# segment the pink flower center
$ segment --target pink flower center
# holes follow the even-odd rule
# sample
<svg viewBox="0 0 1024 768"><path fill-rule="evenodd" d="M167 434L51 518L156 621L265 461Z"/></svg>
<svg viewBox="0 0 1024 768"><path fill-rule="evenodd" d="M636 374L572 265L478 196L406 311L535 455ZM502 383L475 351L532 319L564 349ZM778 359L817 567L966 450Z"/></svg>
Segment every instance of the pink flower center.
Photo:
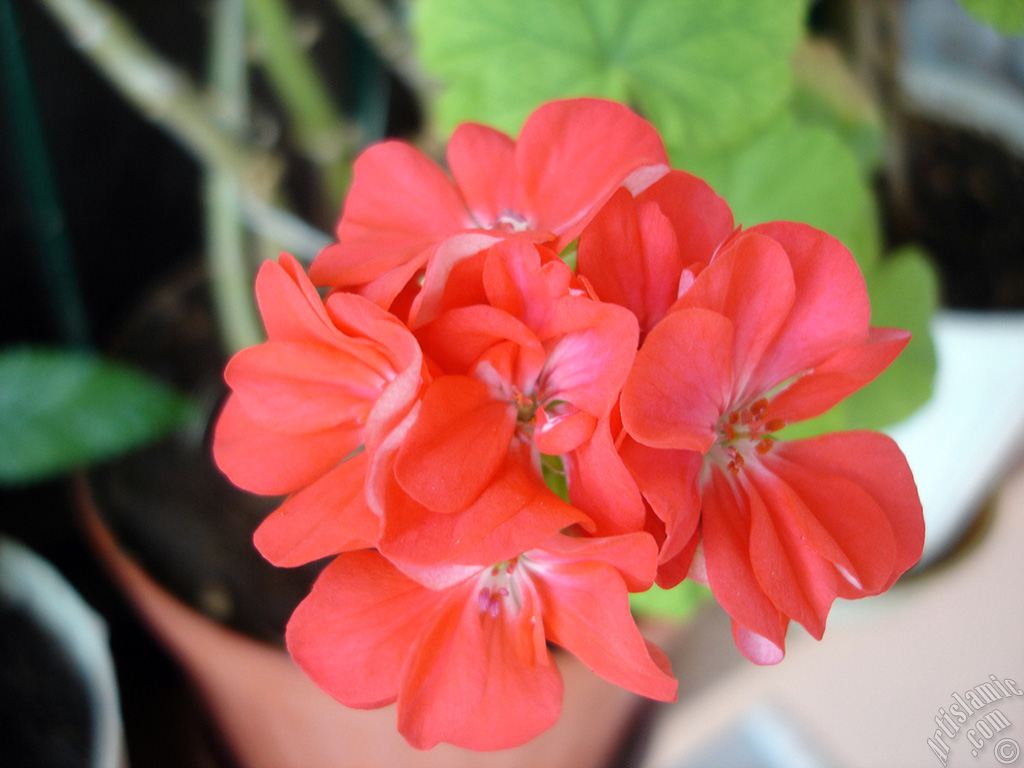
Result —
<svg viewBox="0 0 1024 768"><path fill-rule="evenodd" d="M531 222L526 217L519 213L505 208L490 228L509 233L513 233L525 231L532 228Z"/></svg>
<svg viewBox="0 0 1024 768"><path fill-rule="evenodd" d="M480 613L496 618L501 615L503 607L507 610L511 609L514 615L518 613L521 603L513 576L518 564L518 557L511 560L495 565L481 577L481 586L478 592L478 608Z"/></svg>
<svg viewBox="0 0 1024 768"><path fill-rule="evenodd" d="M731 411L720 419L718 427L718 438L709 453L711 458L734 475L738 474L745 464L752 451L759 455L764 455L771 451L776 441L773 433L783 428L786 423L780 419L766 420L768 405L767 399L762 398L743 408Z"/></svg>

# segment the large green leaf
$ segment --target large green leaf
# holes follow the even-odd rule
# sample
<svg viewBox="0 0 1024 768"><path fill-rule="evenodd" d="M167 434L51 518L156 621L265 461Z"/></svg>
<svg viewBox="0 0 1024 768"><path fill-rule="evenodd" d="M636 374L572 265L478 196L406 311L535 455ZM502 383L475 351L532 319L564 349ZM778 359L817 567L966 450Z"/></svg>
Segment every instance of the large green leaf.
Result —
<svg viewBox="0 0 1024 768"><path fill-rule="evenodd" d="M83 465L105 459L153 440L180 423L190 412L187 402L165 386L128 367L103 360L87 353L34 348L15 348L0 353L0 483L22 483L47 479Z"/></svg>
<svg viewBox="0 0 1024 768"><path fill-rule="evenodd" d="M1024 0L960 0L969 13L979 20L990 25L1001 33L1009 35L1019 35L1024 33Z"/></svg>
<svg viewBox="0 0 1024 768"><path fill-rule="evenodd" d="M482 121L514 134L528 114L544 100L581 95L601 96L631 104L655 124L668 144L706 153L744 138L782 107L790 93L791 75L788 59L802 32L805 9L803 0L418 0L414 26L424 67L445 85L436 107L440 127L447 132L464 120Z"/></svg>
<svg viewBox="0 0 1024 768"><path fill-rule="evenodd" d="M729 203L737 221L747 227L767 221L780 220L800 221L829 232L849 247L864 269L877 260L881 247L874 198L857 157L837 133L821 125L805 125L787 117L777 121L769 130L736 150L715 158L690 158L682 151L674 153L673 164L691 171L706 179Z"/></svg>

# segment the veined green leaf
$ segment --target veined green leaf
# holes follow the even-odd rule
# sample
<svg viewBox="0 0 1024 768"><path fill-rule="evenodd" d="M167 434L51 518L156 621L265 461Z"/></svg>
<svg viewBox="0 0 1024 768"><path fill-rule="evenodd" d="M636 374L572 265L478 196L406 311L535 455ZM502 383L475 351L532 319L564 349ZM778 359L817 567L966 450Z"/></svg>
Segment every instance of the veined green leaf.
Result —
<svg viewBox="0 0 1024 768"><path fill-rule="evenodd" d="M515 134L530 111L550 99L586 95L603 97L627 103L653 122L668 144L706 153L740 140L771 119L787 100L791 86L789 56L801 36L806 8L801 0L486 0L418 0L414 26L424 67L445 86L436 108L439 127L447 133L461 121L480 121Z"/></svg>

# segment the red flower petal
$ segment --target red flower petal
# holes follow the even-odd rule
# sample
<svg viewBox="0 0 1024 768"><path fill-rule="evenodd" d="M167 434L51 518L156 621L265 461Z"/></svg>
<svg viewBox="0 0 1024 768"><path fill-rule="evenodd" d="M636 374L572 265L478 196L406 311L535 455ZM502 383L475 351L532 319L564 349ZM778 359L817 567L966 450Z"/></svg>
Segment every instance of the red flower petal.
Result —
<svg viewBox="0 0 1024 768"><path fill-rule="evenodd" d="M516 148L520 193L515 209L533 223L535 229L551 231L559 235L556 251L573 240L599 206L604 203L632 172L643 166L668 164L661 138L650 124L622 105L597 99L573 99L546 103L532 113L523 126Z"/></svg>
<svg viewBox="0 0 1024 768"><path fill-rule="evenodd" d="M774 222L753 227L747 231L772 237L784 248L790 259L796 291L793 307L771 346L766 352L752 378L748 392L762 394L783 381L820 363L837 350L861 344L866 341L870 310L864 280L850 252L834 237L806 225L789 222Z"/></svg>
<svg viewBox="0 0 1024 768"><path fill-rule="evenodd" d="M683 264L675 231L669 221L654 202L641 206L625 188L619 188L580 235L578 251L578 273L587 279L600 299L629 309L636 315L642 335L646 335L665 314L676 299Z"/></svg>
<svg viewBox="0 0 1024 768"><path fill-rule="evenodd" d="M545 633L548 638L571 652L598 675L630 691L661 701L675 701L677 693L677 685L662 653L644 640L631 616L626 586L620 573L611 565L596 560L560 563L546 562L539 566L537 577L532 579L541 601ZM653 560L656 549L648 536L650 560Z"/></svg>
<svg viewBox="0 0 1024 768"><path fill-rule="evenodd" d="M491 482L499 467L505 462L516 426L516 409L512 403L494 399L487 386L476 380L460 376L443 376L433 381L424 391L418 417L407 434L399 451L395 465L395 477L406 492L420 503L438 512L454 512L470 506Z"/></svg>
<svg viewBox="0 0 1024 768"><path fill-rule="evenodd" d="M270 340L284 342L302 342L321 341L332 345L337 340L337 332L327 315L320 296L296 259L288 254L282 252L278 263L267 261L262 264L255 280L255 290L260 312Z"/></svg>
<svg viewBox="0 0 1024 768"><path fill-rule="evenodd" d="M767 237L747 232L740 234L731 240L675 304L673 310L685 308L700 308L715 311L729 318L734 328L732 403L742 403L765 390L747 388L747 381L789 313L794 301L794 284L787 254L778 243Z"/></svg>
<svg viewBox="0 0 1024 768"><path fill-rule="evenodd" d="M541 622L535 599L529 589L522 590L523 605L516 615L504 605L497 617L479 609L475 595L468 589L452 590L443 609L415 645L404 673L399 701L399 730L415 748L428 749L443 741L473 750L497 750L521 745L548 729L557 721L561 709L562 688L561 675L543 645L535 641Z"/></svg>
<svg viewBox="0 0 1024 768"><path fill-rule="evenodd" d="M750 523L750 559L754 574L763 591L783 614L799 622L818 640L822 637L828 612L837 594L837 575L833 566L813 549L796 520L790 505L779 504L776 496L761 497L754 485L745 485L744 490L749 507Z"/></svg>
<svg viewBox="0 0 1024 768"><path fill-rule="evenodd" d="M594 536L607 536L643 530L645 510L637 485L617 454L611 434L609 420L605 419L598 423L590 439L563 457L570 502L585 512L595 523Z"/></svg>
<svg viewBox="0 0 1024 768"><path fill-rule="evenodd" d="M895 360L910 341L910 333L899 329L871 328L866 344L840 350L778 394L770 401L766 420L778 419L790 423L812 418L825 412L844 399L872 381Z"/></svg>
<svg viewBox="0 0 1024 768"><path fill-rule="evenodd" d="M756 634L768 639L775 647L783 648L788 620L765 594L755 574L751 561L751 525L749 503L745 495L739 495L721 469L712 466L709 480L705 485L702 523L703 548L709 586L718 602L734 621Z"/></svg>
<svg viewBox="0 0 1024 768"><path fill-rule="evenodd" d="M358 708L375 708L391 703L398 697L402 669L411 647L435 611L443 593L430 590L409 579L373 550L340 554L321 574L310 593L297 607L286 628L286 644L292 657L317 685L345 705Z"/></svg>
<svg viewBox="0 0 1024 768"><path fill-rule="evenodd" d="M622 459L654 513L664 522L666 534L659 557L659 562L665 562L677 556L690 544L699 525L701 506L699 479L704 457L700 452L649 448L627 437L620 449Z"/></svg>
<svg viewBox="0 0 1024 768"><path fill-rule="evenodd" d="M389 141L369 147L355 162L353 180L337 230L338 244L327 248L316 259L310 269L311 279L317 284L341 287L364 284L412 261L425 261L424 252L444 237L473 225L460 195L452 182L436 164L416 149L401 142Z"/></svg>
<svg viewBox="0 0 1024 768"><path fill-rule="evenodd" d="M285 495L307 486L333 467L363 443L362 429L343 426L319 432L292 435L270 431L253 421L242 407L235 396L230 396L219 415L214 434L213 453L216 464L233 483L246 490L263 495Z"/></svg>
<svg viewBox="0 0 1024 768"><path fill-rule="evenodd" d="M622 419L627 432L639 442L652 447L707 451L715 440L717 423L729 403L733 333L732 323L723 315L704 309L684 309L666 316L648 336L636 359L624 386L621 398Z"/></svg>
<svg viewBox="0 0 1024 768"><path fill-rule="evenodd" d="M456 128L448 142L447 151L448 166L478 227L491 228L514 201L516 184L515 153L515 142L503 133L481 125L466 123Z"/></svg>
<svg viewBox="0 0 1024 768"><path fill-rule="evenodd" d="M364 494L367 454L362 452L330 471L309 486L292 495L263 521L254 534L254 544L263 556L274 565L286 567L296 566L345 551L374 547L379 532L380 520L367 506Z"/></svg>
<svg viewBox="0 0 1024 768"><path fill-rule="evenodd" d="M901 451L891 438L876 432L859 431L825 435L811 439L782 443L775 448L779 457L816 473L842 477L854 483L872 497L888 519L895 542L892 570L888 577L874 592L884 592L908 569L920 559L924 540L924 523L920 501L911 471ZM835 525L858 526L857 520L839 520Z"/></svg>

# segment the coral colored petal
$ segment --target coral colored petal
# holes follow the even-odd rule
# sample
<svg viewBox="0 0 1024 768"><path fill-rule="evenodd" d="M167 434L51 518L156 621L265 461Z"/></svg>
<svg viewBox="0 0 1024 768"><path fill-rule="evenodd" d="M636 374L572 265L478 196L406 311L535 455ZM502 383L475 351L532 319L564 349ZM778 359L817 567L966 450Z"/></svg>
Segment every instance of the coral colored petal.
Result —
<svg viewBox="0 0 1024 768"><path fill-rule="evenodd" d="M330 344L334 344L338 336L323 307L323 303L315 288L297 261L290 255L282 253L278 263L267 261L262 264L255 280L255 290L260 312L270 340L285 342L301 342L320 341Z"/></svg>
<svg viewBox="0 0 1024 768"><path fill-rule="evenodd" d="M422 289L413 304L410 315L411 327L417 328L436 318L445 311L458 307L486 303L482 277L483 253L500 240L491 234L478 232L465 232L450 237L438 246L427 266ZM473 269L466 270L467 262L473 262Z"/></svg>
<svg viewBox="0 0 1024 768"><path fill-rule="evenodd" d="M558 456L571 452L591 438L598 423L598 418L584 411L575 410L571 412L551 414L547 409L539 409L535 416L533 439L534 445L539 452L547 455ZM561 409L566 406L557 406Z"/></svg>
<svg viewBox="0 0 1024 768"><path fill-rule="evenodd" d="M774 222L751 227L748 232L766 235L776 240L789 256L796 288L796 295L792 309L771 346L766 352L752 378L749 393L762 393L791 377L820 363L839 349L865 343L871 311L863 277L857 264L848 250L834 237L806 225L792 222Z"/></svg>
<svg viewBox="0 0 1024 768"><path fill-rule="evenodd" d="M733 333L732 323L722 315L705 309L685 309L666 316L648 336L637 355L622 392L620 405L625 430L639 442L652 447L707 451L715 440L717 423L729 403Z"/></svg>
<svg viewBox="0 0 1024 768"><path fill-rule="evenodd" d="M789 313L795 296L792 272L787 255L780 245L770 238L747 232L733 238L674 305L673 310L693 307L715 311L729 318L734 328L733 356L733 402L743 402L746 382Z"/></svg>
<svg viewBox="0 0 1024 768"><path fill-rule="evenodd" d="M598 675L630 691L661 701L675 701L677 694L677 682L663 666L665 657L652 655L631 614L626 586L621 576L613 566L597 561L587 562L543 563L531 577L542 602L545 633L550 640L567 649ZM653 540L649 551L654 558Z"/></svg>
<svg viewBox="0 0 1024 768"><path fill-rule="evenodd" d="M866 344L840 350L775 396L770 402L766 419L779 419L791 423L815 417L829 410L836 404L872 381L894 361L910 341L910 333L899 329L871 328Z"/></svg>
<svg viewBox="0 0 1024 768"><path fill-rule="evenodd" d="M620 104L596 99L574 99L547 103L532 113L523 126L516 148L516 158L521 194L516 209L534 223L534 228L554 232L559 236L557 250L574 239L593 213L633 171L645 166L667 164L667 158L661 139L650 124Z"/></svg>
<svg viewBox="0 0 1024 768"><path fill-rule="evenodd" d="M263 495L282 495L291 493L310 484L334 466L362 444L362 429L355 429L344 426L319 432L295 435L272 432L255 423L241 406L236 396L230 396L218 418L213 441L213 453L217 466L233 483L246 490Z"/></svg>
<svg viewBox="0 0 1024 768"><path fill-rule="evenodd" d="M704 457L699 452L650 448L628 438L620 446L621 457L647 502L665 525L666 537L661 547L659 562L665 562L675 557L689 545L698 527L701 506L699 480Z"/></svg>
<svg viewBox="0 0 1024 768"><path fill-rule="evenodd" d="M317 685L345 705L360 708L376 708L393 702L399 695L401 671L410 649L436 610L441 594L425 588L405 576L373 550L340 554L321 574L310 593L297 607L286 628L286 644L292 657Z"/></svg>
<svg viewBox="0 0 1024 768"><path fill-rule="evenodd" d="M763 591L782 613L799 622L818 640L822 637L828 612L837 594L837 574L831 563L827 561L811 547L794 519L792 511L785 505L767 505L753 485L744 485L750 512L750 558L754 573Z"/></svg>
<svg viewBox="0 0 1024 768"><path fill-rule="evenodd" d="M690 539L675 555L662 561L659 565L655 583L663 589L671 589L687 578L706 586L706 573L695 573L695 566L703 568L703 560L696 559L701 541L701 536L699 527Z"/></svg>
<svg viewBox="0 0 1024 768"><path fill-rule="evenodd" d="M389 141L369 147L355 162L353 180L337 230L338 244L322 251L310 268L311 279L318 284L339 287L363 285L414 259L425 250L448 235L474 226L460 196L452 182L436 164L410 145L395 141Z"/></svg>
<svg viewBox="0 0 1024 768"><path fill-rule="evenodd" d="M364 422L373 404L388 382L374 366L385 362L376 348L352 349L306 344L268 342L260 345L243 349L232 358L225 369L225 379L234 391L234 395L254 422L278 432L297 433L319 431L345 424L355 426ZM362 355L369 355L373 358L368 365Z"/></svg>
<svg viewBox="0 0 1024 768"><path fill-rule="evenodd" d="M751 535L750 515L746 499L737 496L737 491L719 468L713 467L704 489L704 505L701 524L703 548L709 586L720 605L738 623L752 631L769 639L776 646L783 647L788 620L765 594L753 570L750 553Z"/></svg>
<svg viewBox="0 0 1024 768"><path fill-rule="evenodd" d="M877 591L885 591L908 569L920 559L924 540L924 523L921 504L911 471L903 454L891 438L876 432L858 431L825 435L808 440L781 443L776 447L779 457L812 471L846 478L872 496L888 519L895 541L894 564L890 575Z"/></svg>
<svg viewBox="0 0 1024 768"><path fill-rule="evenodd" d="M507 313L489 306L475 306L450 310L416 331L425 355L443 371L450 374L467 374L491 350L503 342L511 342L517 349L516 357L521 359L516 366L532 382L544 364L545 352L534 334L521 322Z"/></svg>
<svg viewBox="0 0 1024 768"><path fill-rule="evenodd" d="M812 547L839 567L841 573L858 589L868 594L878 593L887 582L895 566L896 546L892 529L884 512L870 494L851 480L839 475L806 468L798 462L787 459L790 444L786 442L764 459L764 464L778 483L797 498L788 504L802 517L804 511L813 521L801 519L799 526ZM798 454L819 448L817 439L812 438L797 449ZM821 544L822 534L818 531L824 532L828 542L824 548ZM829 449L841 447L830 441ZM831 552L834 547L840 554Z"/></svg>
<svg viewBox="0 0 1024 768"><path fill-rule="evenodd" d="M783 659L785 654L784 643L784 634L782 640L777 643L744 627L733 620L732 625L732 630L735 643L744 655L752 662L759 665L772 665L780 663Z"/></svg>
<svg viewBox="0 0 1024 768"><path fill-rule="evenodd" d="M366 453L362 452L333 469L309 486L292 495L263 521L254 534L254 544L263 557L275 565L285 567L296 566L345 551L374 547L379 532L380 520L366 505L364 490L367 461Z"/></svg>
<svg viewBox="0 0 1024 768"><path fill-rule="evenodd" d="M541 621L535 598L527 588L517 616L506 600L497 617L479 609L475 592L454 589L443 608L413 648L404 674L398 704L399 730L415 748L428 749L443 741L472 750L497 750L521 745L551 727L558 719L563 691L560 673L544 647L538 655L532 634Z"/></svg>
<svg viewBox="0 0 1024 768"><path fill-rule="evenodd" d="M434 380L424 392L418 417L408 433L398 453L394 474L406 493L434 511L453 512L466 508L478 498L505 460L516 425L516 412L514 404L494 399L486 385L473 379L459 376L445 376Z"/></svg>
<svg viewBox="0 0 1024 768"><path fill-rule="evenodd" d="M696 274L711 261L715 252L734 230L734 219L728 204L704 181L684 171L673 170L655 182L636 197L644 209L653 202L671 224L674 231L682 267Z"/></svg>
<svg viewBox="0 0 1024 768"><path fill-rule="evenodd" d="M477 124L465 123L456 128L447 145L447 163L477 226L490 229L514 202L516 185L515 144L513 140L499 131Z"/></svg>
<svg viewBox="0 0 1024 768"><path fill-rule="evenodd" d="M595 523L595 536L622 534L643 529L645 510L637 485L617 454L611 434L609 420L605 419L598 424L590 439L563 457L570 502L585 512Z"/></svg>
<svg viewBox="0 0 1024 768"><path fill-rule="evenodd" d="M393 477L395 458L417 413L418 407L383 441L371 459L367 485L368 504L384 518L378 548L395 562L417 566L451 563L489 565L510 559L535 546L558 531L578 523L589 526L589 519L579 510L565 503L549 490L526 462L526 457L509 457L492 482L473 505L457 512L435 513L409 497Z"/></svg>
<svg viewBox="0 0 1024 768"><path fill-rule="evenodd" d="M547 400L565 401L599 418L607 417L615 403L635 357L638 338L638 328L635 316L625 308L571 295L559 301L551 331L559 337L553 344L545 339L548 355L539 382Z"/></svg>
<svg viewBox="0 0 1024 768"><path fill-rule="evenodd" d="M676 235L671 224L654 202L648 203L642 208L626 189L619 188L582 232L579 239L577 272L588 280L600 299L627 308L635 314L642 334L646 335L665 314L677 297L677 288L683 267Z"/></svg>
<svg viewBox="0 0 1024 768"><path fill-rule="evenodd" d="M627 534L604 537L579 537L560 534L551 537L529 553L530 560L535 563L550 565L556 568L571 563L599 562L608 564L615 568L623 578L628 592L646 591L652 584L656 571L657 547L649 533L633 532Z"/></svg>
<svg viewBox="0 0 1024 768"><path fill-rule="evenodd" d="M495 245L487 255L484 273L484 280L488 303L519 319L543 341L556 332L550 329L559 299L568 296L573 279L572 269L544 247L518 236L508 238Z"/></svg>

